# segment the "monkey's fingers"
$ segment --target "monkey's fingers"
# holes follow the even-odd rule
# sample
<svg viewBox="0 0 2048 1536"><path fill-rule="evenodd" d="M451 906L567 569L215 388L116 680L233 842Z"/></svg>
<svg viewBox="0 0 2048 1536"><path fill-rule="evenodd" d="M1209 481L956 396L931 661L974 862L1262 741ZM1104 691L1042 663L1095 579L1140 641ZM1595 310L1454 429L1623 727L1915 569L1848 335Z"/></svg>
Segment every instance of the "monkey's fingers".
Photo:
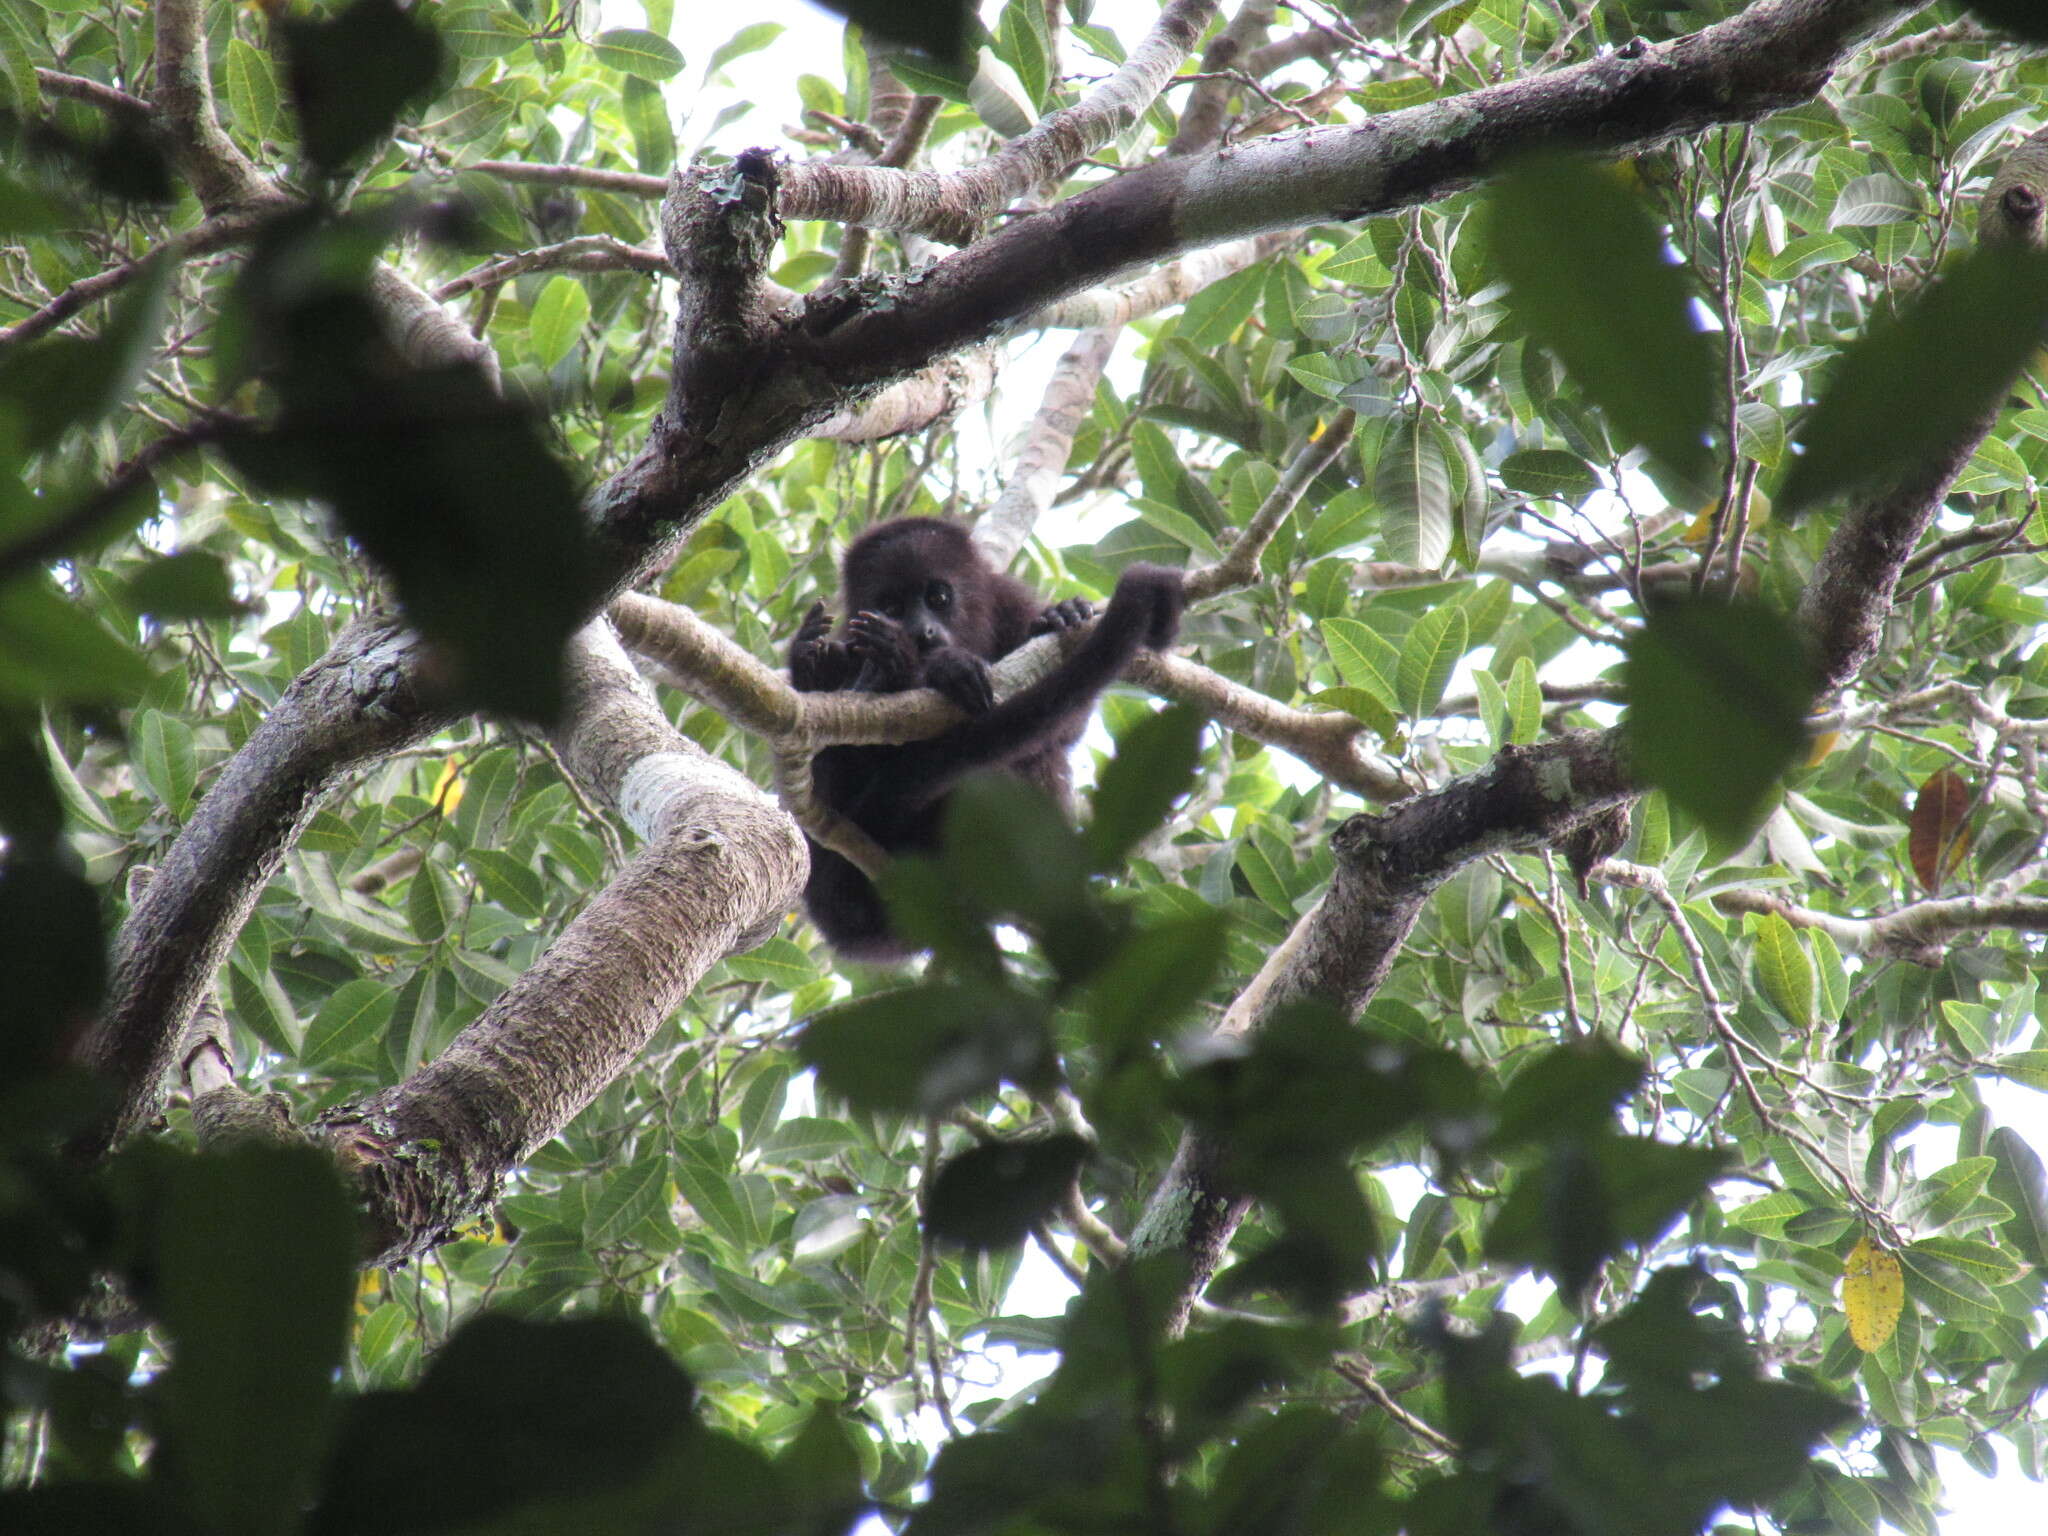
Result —
<svg viewBox="0 0 2048 1536"><path fill-rule="evenodd" d="M797 631L797 639L801 641L814 641L821 638L830 625L830 617L823 601L816 601L807 612Z"/></svg>
<svg viewBox="0 0 2048 1536"><path fill-rule="evenodd" d="M961 650L943 650L933 654L925 665L925 682L970 715L985 714L994 708L995 700L988 666L979 657Z"/></svg>
<svg viewBox="0 0 2048 1536"><path fill-rule="evenodd" d="M1076 597L1062 600L1047 606L1038 616L1028 631L1029 636L1060 632L1084 623L1094 616L1094 605L1086 598Z"/></svg>

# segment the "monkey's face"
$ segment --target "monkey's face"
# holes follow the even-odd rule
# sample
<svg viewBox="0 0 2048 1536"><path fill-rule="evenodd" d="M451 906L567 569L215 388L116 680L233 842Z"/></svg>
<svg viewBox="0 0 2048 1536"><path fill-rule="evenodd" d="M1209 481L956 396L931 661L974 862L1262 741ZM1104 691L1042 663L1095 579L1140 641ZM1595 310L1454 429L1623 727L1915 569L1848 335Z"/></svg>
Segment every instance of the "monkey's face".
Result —
<svg viewBox="0 0 2048 1536"><path fill-rule="evenodd" d="M942 576L931 576L893 588L883 594L875 609L902 626L910 636L922 656L942 647L958 644L954 632L959 603L954 583Z"/></svg>
<svg viewBox="0 0 2048 1536"><path fill-rule="evenodd" d="M946 645L965 649L987 658L992 654L994 639L992 577L964 536L955 541L914 526L907 535L864 547L848 561L844 596L848 615L862 611L878 612L902 627L922 657Z"/></svg>

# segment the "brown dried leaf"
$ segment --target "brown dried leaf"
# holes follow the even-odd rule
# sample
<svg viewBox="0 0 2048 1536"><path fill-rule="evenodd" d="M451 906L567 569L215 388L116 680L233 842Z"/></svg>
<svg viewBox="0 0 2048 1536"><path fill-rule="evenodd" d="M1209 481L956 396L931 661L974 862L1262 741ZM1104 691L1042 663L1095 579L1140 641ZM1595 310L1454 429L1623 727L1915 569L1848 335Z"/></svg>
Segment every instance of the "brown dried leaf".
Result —
<svg viewBox="0 0 2048 1536"><path fill-rule="evenodd" d="M1909 819L1908 853L1912 868L1926 891L1936 892L1966 856L1971 842L1967 822L1975 797L1966 782L1952 770L1943 769L1928 778L1919 789Z"/></svg>

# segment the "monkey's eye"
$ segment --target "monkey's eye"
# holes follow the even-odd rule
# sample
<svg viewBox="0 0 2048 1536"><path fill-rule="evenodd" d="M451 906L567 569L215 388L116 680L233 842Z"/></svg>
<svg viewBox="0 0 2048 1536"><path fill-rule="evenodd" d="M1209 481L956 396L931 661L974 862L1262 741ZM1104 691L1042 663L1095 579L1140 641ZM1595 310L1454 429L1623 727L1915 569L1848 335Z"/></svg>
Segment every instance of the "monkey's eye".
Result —
<svg viewBox="0 0 2048 1536"><path fill-rule="evenodd" d="M934 581L928 588L926 601L928 606L936 612L945 612L952 605L953 593L950 585L944 582Z"/></svg>

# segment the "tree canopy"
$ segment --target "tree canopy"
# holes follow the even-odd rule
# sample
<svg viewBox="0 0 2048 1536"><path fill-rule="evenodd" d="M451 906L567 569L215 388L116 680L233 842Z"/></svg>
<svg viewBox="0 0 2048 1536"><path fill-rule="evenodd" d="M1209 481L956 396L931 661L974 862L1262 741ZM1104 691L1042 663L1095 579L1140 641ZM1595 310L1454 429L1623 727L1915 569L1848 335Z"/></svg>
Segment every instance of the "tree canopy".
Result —
<svg viewBox="0 0 2048 1536"><path fill-rule="evenodd" d="M673 3L33 0L0 16L0 1298L0 1526L26 1532L841 1532L1456 1533L1935 1532L1939 1449L2040 1481L2048 1454L2048 1180L2023 1118L2048 1069L2036 1000L2047 921L2048 24L2022 0L1167 0L856 1L830 68L781 28ZM939 694L795 693L779 659L856 532L897 515L948 515L1047 597L1104 597L1133 560L1181 568L1191 606L1177 647L1131 664L1080 752L1078 819L1000 777L962 788L937 858L888 860L812 791L820 748L929 738L962 718ZM839 963L796 914L809 838L869 868L930 960L887 971ZM1047 635L999 663L999 694L1046 674L1076 637ZM1018 1310L1025 1255L1073 1295L1061 1317ZM1012 1350L1056 1365L1025 1388L991 1363Z"/></svg>

